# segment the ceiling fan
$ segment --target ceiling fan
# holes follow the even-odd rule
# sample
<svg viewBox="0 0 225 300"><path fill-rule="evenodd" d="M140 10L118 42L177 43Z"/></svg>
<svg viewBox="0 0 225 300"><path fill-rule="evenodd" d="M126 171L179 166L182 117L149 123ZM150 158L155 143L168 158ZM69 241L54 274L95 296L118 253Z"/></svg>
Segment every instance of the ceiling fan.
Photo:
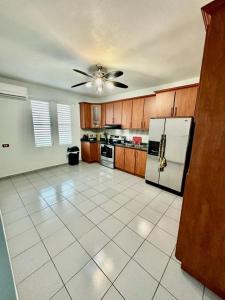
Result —
<svg viewBox="0 0 225 300"><path fill-rule="evenodd" d="M123 88L128 88L128 86L127 85L120 82L114 81L112 79L119 77L123 75L123 72L119 70L117 71L113 71L108 73L103 71L103 66L101 65L96 65L96 70L91 74L89 74L85 72L78 69L73 69L73 71L74 71L90 78L91 78L90 81L87 81L76 84L70 87L72 88L79 87L77 86L85 85L88 87L95 87L98 93L102 92L104 87L106 87L110 89L114 87Z"/></svg>

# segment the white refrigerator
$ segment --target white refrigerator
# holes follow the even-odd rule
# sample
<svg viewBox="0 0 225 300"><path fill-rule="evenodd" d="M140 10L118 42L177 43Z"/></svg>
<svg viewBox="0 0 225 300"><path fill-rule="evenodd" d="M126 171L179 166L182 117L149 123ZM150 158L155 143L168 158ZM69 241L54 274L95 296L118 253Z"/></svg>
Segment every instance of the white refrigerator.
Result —
<svg viewBox="0 0 225 300"><path fill-rule="evenodd" d="M181 195L183 192L184 184L190 156L192 135L193 135L193 118L152 118L150 121L149 131L148 152L146 170L145 178L146 182L163 188Z"/></svg>

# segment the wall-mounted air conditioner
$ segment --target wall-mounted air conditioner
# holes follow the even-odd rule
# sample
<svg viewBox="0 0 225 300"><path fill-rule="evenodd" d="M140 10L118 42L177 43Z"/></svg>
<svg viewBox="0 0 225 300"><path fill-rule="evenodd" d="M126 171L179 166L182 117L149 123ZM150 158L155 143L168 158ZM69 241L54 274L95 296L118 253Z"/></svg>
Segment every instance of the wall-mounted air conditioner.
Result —
<svg viewBox="0 0 225 300"><path fill-rule="evenodd" d="M4 96L22 100L27 100L28 96L28 93L27 88L19 86L3 83L0 82L0 97L4 97Z"/></svg>

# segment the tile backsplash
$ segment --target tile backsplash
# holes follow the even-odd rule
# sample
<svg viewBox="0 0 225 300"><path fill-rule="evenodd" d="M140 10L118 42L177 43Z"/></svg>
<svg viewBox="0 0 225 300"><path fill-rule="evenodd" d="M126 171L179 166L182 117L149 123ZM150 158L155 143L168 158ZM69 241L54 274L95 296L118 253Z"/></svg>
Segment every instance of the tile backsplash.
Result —
<svg viewBox="0 0 225 300"><path fill-rule="evenodd" d="M107 129L105 130L109 135L126 136L127 141L128 140L132 140L133 135L134 136L137 136L142 137L142 141L143 143L147 143L148 141L148 131L138 130L134 130L124 129L126 130L120 129ZM81 137L85 134L89 134L104 133L104 130L100 129L88 130L83 130L82 128L81 133Z"/></svg>

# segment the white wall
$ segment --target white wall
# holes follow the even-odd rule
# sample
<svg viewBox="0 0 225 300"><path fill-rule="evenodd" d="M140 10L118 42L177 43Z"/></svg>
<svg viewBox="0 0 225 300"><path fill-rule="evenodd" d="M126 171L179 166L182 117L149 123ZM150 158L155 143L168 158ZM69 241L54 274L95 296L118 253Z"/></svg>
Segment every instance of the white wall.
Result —
<svg viewBox="0 0 225 300"><path fill-rule="evenodd" d="M0 177L3 177L42 168L65 163L67 162L66 151L67 146L58 145L56 110L55 102L62 103L72 104L73 110L73 145L77 145L80 146L80 131L79 108L78 102L86 100L92 102L92 99L58 89L51 88L44 86L31 83L17 81L0 77L0 82L4 82L26 87L28 88L29 99L43 100L51 102L51 107L53 114L53 139L54 143L52 147L36 148L34 142L33 128L32 123L30 101L17 100L6 97L0 97ZM2 144L10 144L10 148L2 148Z"/></svg>

